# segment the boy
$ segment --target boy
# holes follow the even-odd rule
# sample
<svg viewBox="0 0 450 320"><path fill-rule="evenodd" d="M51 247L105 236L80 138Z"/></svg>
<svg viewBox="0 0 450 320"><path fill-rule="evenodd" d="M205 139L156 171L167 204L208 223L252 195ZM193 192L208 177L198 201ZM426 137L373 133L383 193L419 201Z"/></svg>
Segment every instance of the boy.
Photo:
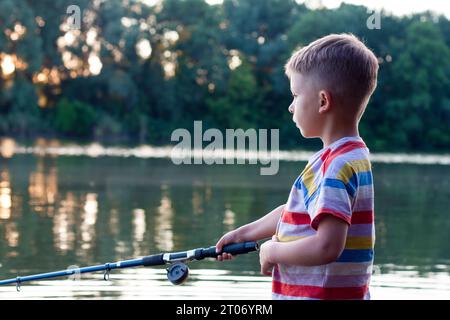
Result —
<svg viewBox="0 0 450 320"><path fill-rule="evenodd" d="M290 81L293 101L288 109L301 133L306 138L320 137L324 147L311 157L303 171L293 184L287 203L278 207L260 219L225 234L216 244L218 253L226 243L245 241L256 241L270 237L260 248L261 273L272 276L272 299L370 299L369 284L372 271L375 235L374 222L374 199L369 151L359 135L358 125L369 99L376 87L378 68L377 57L352 34L332 34L317 40L294 53L286 65L286 73ZM217 260L232 259L230 254L221 254Z"/></svg>

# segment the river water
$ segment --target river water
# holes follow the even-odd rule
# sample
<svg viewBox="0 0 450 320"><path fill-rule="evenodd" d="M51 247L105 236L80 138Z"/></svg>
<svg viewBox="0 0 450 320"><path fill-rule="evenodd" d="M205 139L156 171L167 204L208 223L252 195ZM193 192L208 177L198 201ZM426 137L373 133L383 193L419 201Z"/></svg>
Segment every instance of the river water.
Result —
<svg viewBox="0 0 450 320"><path fill-rule="evenodd" d="M291 185L303 168L310 153L283 153L278 174L271 176L261 176L259 165L174 165L163 149L147 147L136 149L124 148L106 149L97 145L86 148L74 146L68 147L57 145L46 149L38 148L15 147L14 152L2 151L0 162L0 279L18 276L130 259L160 252L177 251L213 245L224 232L254 220L286 201ZM375 203L376 227L375 267L371 285L372 299L450 299L450 156L379 155L373 154L373 169L376 197ZM167 281L165 267L112 270L109 281L103 281L103 273L83 274L80 279L56 279L23 284L19 293L13 285L0 287L0 299L218 299L270 299L270 277L260 276L258 254L252 253L226 262L207 260L190 263L190 278L183 286L174 286Z"/></svg>

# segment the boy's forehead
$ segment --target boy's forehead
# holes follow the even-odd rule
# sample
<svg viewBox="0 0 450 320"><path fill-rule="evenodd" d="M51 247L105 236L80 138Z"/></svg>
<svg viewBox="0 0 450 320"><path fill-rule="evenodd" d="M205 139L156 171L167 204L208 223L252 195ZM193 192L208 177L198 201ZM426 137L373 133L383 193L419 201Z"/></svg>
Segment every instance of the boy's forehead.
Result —
<svg viewBox="0 0 450 320"><path fill-rule="evenodd" d="M290 80L290 86L292 91L294 91L302 86L304 82L304 77L299 73L295 72L291 75Z"/></svg>
<svg viewBox="0 0 450 320"><path fill-rule="evenodd" d="M307 90L313 90L317 89L317 85L318 87L320 81L315 75L311 74L303 74L296 72L295 72L291 75L290 80L290 87L294 94L295 93Z"/></svg>

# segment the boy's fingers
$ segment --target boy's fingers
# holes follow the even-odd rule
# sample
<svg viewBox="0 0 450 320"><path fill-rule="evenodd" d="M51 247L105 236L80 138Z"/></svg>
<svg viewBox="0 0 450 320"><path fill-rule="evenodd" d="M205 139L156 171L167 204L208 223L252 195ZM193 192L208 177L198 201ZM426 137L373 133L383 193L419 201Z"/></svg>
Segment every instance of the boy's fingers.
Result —
<svg viewBox="0 0 450 320"><path fill-rule="evenodd" d="M225 240L221 239L217 242L216 247L216 253L218 253L222 251L224 243L224 241Z"/></svg>
<svg viewBox="0 0 450 320"><path fill-rule="evenodd" d="M225 258L223 254L221 254L217 256L216 259L220 261L226 260L225 259Z"/></svg>
<svg viewBox="0 0 450 320"><path fill-rule="evenodd" d="M234 257L234 256L228 253L222 253L222 254L217 256L216 259L220 261L228 260L232 260Z"/></svg>
<svg viewBox="0 0 450 320"><path fill-rule="evenodd" d="M220 252L222 250L222 246L220 240L216 245L216 253Z"/></svg>
<svg viewBox="0 0 450 320"><path fill-rule="evenodd" d="M261 268L261 274L268 276L271 276L272 274L272 272L270 268L269 269Z"/></svg>

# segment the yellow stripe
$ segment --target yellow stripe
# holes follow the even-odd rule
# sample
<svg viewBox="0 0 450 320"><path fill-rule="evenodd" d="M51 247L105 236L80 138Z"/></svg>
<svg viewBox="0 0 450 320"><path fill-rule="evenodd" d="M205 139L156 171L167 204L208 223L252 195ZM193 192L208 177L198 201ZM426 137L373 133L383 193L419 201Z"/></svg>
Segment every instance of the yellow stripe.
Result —
<svg viewBox="0 0 450 320"><path fill-rule="evenodd" d="M365 172L371 170L371 163L367 158L362 160L357 160L346 163L339 171L336 176L336 178L342 181L347 184L354 173ZM308 196L312 196L312 194L316 191L317 187L314 183L315 176L310 163L305 168L302 173L302 181L308 191Z"/></svg>
<svg viewBox="0 0 450 320"><path fill-rule="evenodd" d="M310 196L314 193L317 188L317 187L314 183L314 172L310 164L307 164L304 171L303 170L303 175L301 179L308 191L308 196Z"/></svg>
<svg viewBox="0 0 450 320"><path fill-rule="evenodd" d="M345 248L346 249L369 249L373 248L374 244L372 237L348 237L346 241Z"/></svg>
<svg viewBox="0 0 450 320"><path fill-rule="evenodd" d="M374 239L370 237L348 237L346 241L345 248L346 249L368 249L373 248L374 243ZM277 237L279 242L288 242L297 240L308 237L306 236L286 236L278 234Z"/></svg>
<svg viewBox="0 0 450 320"><path fill-rule="evenodd" d="M306 237L304 236L290 236L278 235L277 237L279 242L288 242L298 240Z"/></svg>
<svg viewBox="0 0 450 320"><path fill-rule="evenodd" d="M365 159L363 160L358 160L352 161L347 163L341 168L336 176L336 179L338 179L342 181L346 184L348 183L350 178L352 177L354 173L365 172L370 170L371 166L369 160Z"/></svg>
<svg viewBox="0 0 450 320"><path fill-rule="evenodd" d="M310 163L307 163L307 164L301 173L300 176L303 176L309 169L310 171L311 166Z"/></svg>

